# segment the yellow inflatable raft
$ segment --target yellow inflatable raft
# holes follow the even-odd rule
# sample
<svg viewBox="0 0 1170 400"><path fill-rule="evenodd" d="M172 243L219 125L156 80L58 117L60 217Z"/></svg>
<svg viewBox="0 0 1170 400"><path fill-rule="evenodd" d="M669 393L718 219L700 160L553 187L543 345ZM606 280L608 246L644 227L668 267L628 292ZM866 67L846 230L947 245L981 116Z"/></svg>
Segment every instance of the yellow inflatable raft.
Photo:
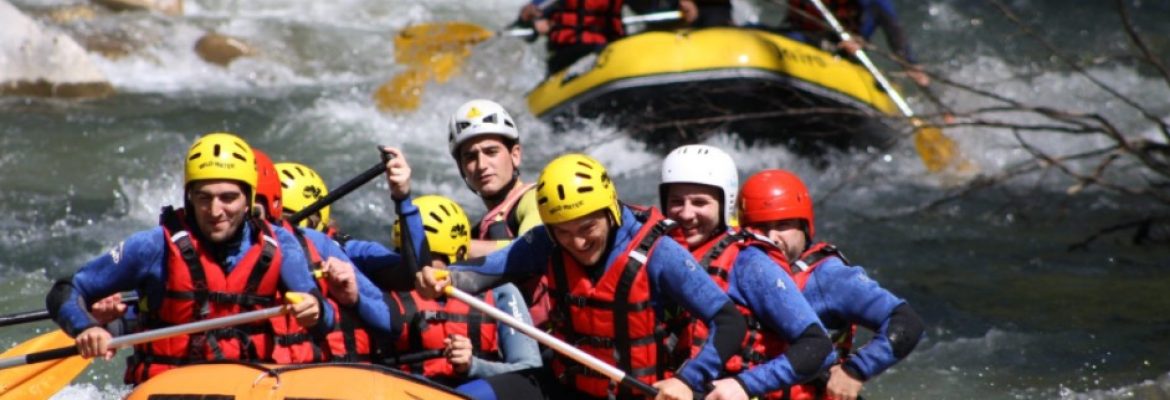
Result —
<svg viewBox="0 0 1170 400"><path fill-rule="evenodd" d="M432 400L465 399L465 397L446 387L397 371L374 365L360 364L327 364L268 366L239 363L213 363L187 366L165 372L136 387L128 396L127 400L206 399L376 399L421 399Z"/></svg>
<svg viewBox="0 0 1170 400"><path fill-rule="evenodd" d="M551 76L529 93L528 104L532 114L562 127L581 118L600 118L641 135L668 134L675 139L683 132L691 141L713 131L727 130L752 139L760 138L804 144L827 144L839 147L888 146L892 141L897 127L885 118L896 114L895 106L863 67L821 50L771 32L745 28L712 28L671 32L647 32L627 37Z"/></svg>

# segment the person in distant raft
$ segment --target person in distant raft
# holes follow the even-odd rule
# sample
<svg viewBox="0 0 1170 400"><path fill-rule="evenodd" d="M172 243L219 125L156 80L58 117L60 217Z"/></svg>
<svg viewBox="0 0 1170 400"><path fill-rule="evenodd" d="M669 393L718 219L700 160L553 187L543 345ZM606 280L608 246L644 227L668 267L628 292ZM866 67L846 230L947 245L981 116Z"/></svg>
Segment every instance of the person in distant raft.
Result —
<svg viewBox="0 0 1170 400"><path fill-rule="evenodd" d="M522 161L522 150L519 129L511 115L499 104L491 100L476 99L464 103L450 117L448 127L449 150L467 187L480 197L488 211L471 229L472 240L467 258L481 257L506 246L513 240L541 223L537 209L534 185L523 183L519 169ZM547 321L548 300L545 283L536 279L519 285L534 322L538 327Z"/></svg>
<svg viewBox="0 0 1170 400"><path fill-rule="evenodd" d="M283 304L288 289L304 299L293 305L293 316L299 325L321 335L332 330L334 316L309 273L305 256L293 234L252 216L257 182L255 154L243 139L229 133L213 133L197 139L185 156L184 208L163 207L160 227L136 233L103 255L86 263L72 278L56 283L45 301L55 322L67 333L75 337L80 355L87 358L98 356L113 357L114 349L109 348L111 333L100 327L85 306L121 291L136 290L142 300L137 315L139 329L147 330L212 318ZM184 364L215 360L272 362L295 350L274 340L283 327L270 321L241 325L168 338L136 346L127 362L125 381L131 384L140 383L159 373Z"/></svg>
<svg viewBox="0 0 1170 400"><path fill-rule="evenodd" d="M834 362L831 342L815 313L785 271L787 260L779 248L766 239L737 233L732 227L738 189L738 173L733 159L720 149L705 145L687 145L675 149L664 159L659 189L661 205L667 216L679 225L670 233L679 243L687 248L714 282L727 292L749 326L742 350L724 365L727 378L715 381L710 399L740 399L750 397L781 398L785 389L813 378ZM708 332L703 322L689 319L679 333L678 353L685 359L699 352L707 340Z"/></svg>
<svg viewBox="0 0 1170 400"><path fill-rule="evenodd" d="M519 21L526 23L531 23L538 34L547 35L548 58L547 63L547 74L551 75L571 65L578 60L592 53L598 52L608 44L624 36L625 32L622 15L623 0L542 0L544 1L558 1L542 13L536 3L527 4L520 10Z"/></svg>
<svg viewBox="0 0 1170 400"><path fill-rule="evenodd" d="M722 364L737 352L747 326L729 298L705 274L685 249L662 235L673 228L654 208L643 214L619 203L616 188L602 164L583 154L569 154L554 159L544 169L537 184L537 205L544 225L532 229L506 247L481 259L453 265L448 279L436 280L434 268L426 267L418 275L418 293L436 298L447 283L471 293L479 293L504 281L547 276L552 304L550 314L552 334L639 380L659 388L659 399L690 399L721 371ZM616 385L602 375L559 354L553 357L551 367L506 373L468 384L489 385L493 398L644 398L644 394ZM703 351L674 372L668 365L670 354L665 310L680 306L695 317L706 321L713 334Z"/></svg>
<svg viewBox="0 0 1170 400"><path fill-rule="evenodd" d="M453 387L472 379L483 378L507 372L541 366L540 350L535 340L504 324L497 323L485 314L456 299L427 299L412 290L387 293L388 299L394 309L396 323L400 324L402 333L395 341L385 360L391 365L408 372L421 375ZM461 206L444 196L428 195L415 199L422 217L430 254L431 266L438 269L445 269L447 265L466 260L470 243L469 221ZM480 299L515 318L532 324L527 307L515 286L506 284L481 293ZM442 356L423 360L399 361L435 350L443 350ZM482 385L456 388L473 397L483 397L484 393L476 392ZM395 224L395 246L401 249L399 224ZM363 268L385 268L363 262Z"/></svg>
<svg viewBox="0 0 1170 400"><path fill-rule="evenodd" d="M879 27L884 31L891 52L900 57L911 66L906 71L908 76L920 86L927 86L930 82L929 78L918 65L904 30L898 19L891 0L822 0L825 5L841 24L845 30L853 34L854 38L868 40L874 35ZM816 46L824 47L825 43L838 43L838 36L810 0L788 0L788 12L785 18L785 34L794 39ZM863 47L864 43L853 41L842 41L836 46L848 54L852 54Z"/></svg>
<svg viewBox="0 0 1170 400"><path fill-rule="evenodd" d="M815 381L792 389L790 399L806 399L823 398L852 400L858 397L864 383L904 358L914 349L923 336L924 323L906 301L895 296L867 276L863 268L852 265L834 245L825 242L813 243L815 232L813 202L803 182L789 171L773 169L759 172L745 182L739 195L738 206L740 221L746 230L770 237L792 261L789 273L826 327L833 330L840 363L831 367L828 379ZM876 332L871 341L859 349L853 349L854 326L861 326Z"/></svg>
<svg viewBox="0 0 1170 400"><path fill-rule="evenodd" d="M315 172L300 164L290 163L273 164L270 158L261 151L255 150L259 177L256 202L266 220L293 233L309 261L307 265L317 277L318 288L324 293L329 306L335 310L334 330L323 336L314 335L287 318L283 321L288 324L285 334L275 339L299 350L291 353L291 359L277 359L278 363L349 362L370 362L374 341L370 334L384 336L388 340L394 336L391 314L380 290L364 275L356 271L351 261L337 243L320 231L304 227L309 221L304 221L298 226L291 225L284 215L294 213L325 196L326 188ZM392 196L407 189L391 184ZM324 227L319 214L308 220ZM387 163L387 176L400 165ZM310 185L297 185L293 182L304 182L315 179ZM287 207L284 198L289 198L292 207ZM286 191L285 186L300 190Z"/></svg>

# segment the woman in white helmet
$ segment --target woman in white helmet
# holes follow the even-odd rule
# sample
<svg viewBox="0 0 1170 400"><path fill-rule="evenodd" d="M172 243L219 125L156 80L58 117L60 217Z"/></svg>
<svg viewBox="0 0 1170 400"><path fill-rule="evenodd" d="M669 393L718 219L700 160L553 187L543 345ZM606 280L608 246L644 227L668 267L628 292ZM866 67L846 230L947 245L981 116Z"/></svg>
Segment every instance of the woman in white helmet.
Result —
<svg viewBox="0 0 1170 400"><path fill-rule="evenodd" d="M660 199L665 215L679 224L673 237L687 248L715 282L725 291L748 322L748 328L742 351L724 365L726 379L714 381L713 398L779 397L782 390L813 377L834 360L831 343L816 314L778 263L786 263L782 252L768 241L736 233L732 230L738 183L738 173L732 158L720 149L705 145L686 145L673 150L663 161ZM687 359L701 350L710 334L702 321L691 320L679 333L678 359Z"/></svg>
<svg viewBox="0 0 1170 400"><path fill-rule="evenodd" d="M465 102L451 116L448 128L449 149L462 177L468 188L479 195L488 211L472 228L472 241L469 250L469 258L481 257L503 247L541 222L536 206L535 191L531 190L533 184L523 182L520 177L522 154L519 131L513 117L499 104L491 100L478 99ZM520 288L530 309L534 323L539 326L546 321L548 302L545 285L535 281L521 284Z"/></svg>

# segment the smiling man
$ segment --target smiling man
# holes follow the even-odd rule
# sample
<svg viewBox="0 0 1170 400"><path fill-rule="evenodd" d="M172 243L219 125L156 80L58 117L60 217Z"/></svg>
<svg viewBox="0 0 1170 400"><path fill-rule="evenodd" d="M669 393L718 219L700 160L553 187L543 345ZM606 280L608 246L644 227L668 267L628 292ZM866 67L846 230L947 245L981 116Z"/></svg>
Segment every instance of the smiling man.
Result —
<svg viewBox="0 0 1170 400"><path fill-rule="evenodd" d="M554 160L543 170L537 185L538 210L544 225L532 229L519 240L479 261L453 264L449 280L457 288L478 293L505 281L545 277L549 281L551 333L661 391L658 398L691 399L693 389L701 389L721 371L721 365L737 351L746 323L724 293L698 267L686 250L670 239L662 240L672 226L654 209L641 214L619 203L615 186L602 164L582 154L567 154ZM485 392L494 394L496 398L637 398L643 395L611 384L608 379L558 355L552 361L552 368L528 370L494 376L480 382ZM669 318L665 311L680 307L711 327L713 337L698 355L677 370L670 369L665 325ZM436 296L447 282L435 280L432 267L419 272L418 291L427 296Z"/></svg>
<svg viewBox="0 0 1170 400"><path fill-rule="evenodd" d="M122 291L136 290L146 306L138 310L139 329L152 329L225 316L281 304L285 290L300 293L305 300L293 305L293 315L299 324L321 334L332 330L333 312L325 304L311 276L297 239L287 231L256 218L252 212L258 178L254 152L243 139L228 133L211 133L196 141L185 156L184 208L163 207L160 227L135 233L112 250L85 264L72 278L55 284L46 301L56 323L67 333L75 336L82 357L113 356L114 350L109 348L110 335L84 306ZM273 340L274 335L282 334L281 328L264 321L168 338L135 347L135 354L127 361L126 383L137 384L178 365L211 360L238 360L268 362L284 358L292 349Z"/></svg>

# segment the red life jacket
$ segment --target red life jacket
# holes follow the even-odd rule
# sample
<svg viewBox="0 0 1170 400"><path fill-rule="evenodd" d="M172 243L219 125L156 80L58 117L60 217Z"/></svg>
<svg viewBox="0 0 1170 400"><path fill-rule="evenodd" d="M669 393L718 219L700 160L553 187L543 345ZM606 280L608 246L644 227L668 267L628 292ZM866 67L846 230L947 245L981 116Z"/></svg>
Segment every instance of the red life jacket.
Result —
<svg viewBox="0 0 1170 400"><path fill-rule="evenodd" d="M482 217L477 226L478 238L484 240L501 240L512 239L517 236L510 225L512 225L515 211L515 207L520 200L535 184L525 184L520 190L513 191L501 202Z"/></svg>
<svg viewBox="0 0 1170 400"><path fill-rule="evenodd" d="M847 266L849 262L845 257L834 245L823 242L814 245L804 252L798 261L793 264L794 268L788 266L790 275L800 290L803 292L814 270L831 257L840 258ZM852 350L856 326L851 324L848 328L830 333L835 349L838 353L838 363L843 363ZM793 400L811 400L825 397L824 382L819 383L808 383L792 387L789 398Z"/></svg>
<svg viewBox="0 0 1170 400"><path fill-rule="evenodd" d="M329 296L328 286L322 276L316 279L317 286L326 302L334 310L334 329L323 337L312 335L308 329L300 326L292 316L286 315L275 323L283 325L284 334L278 334L275 339L278 346L287 347L287 352L278 352L274 354L275 362L283 364L318 363L327 361L336 362L369 362L372 347L370 338L359 316L353 310L341 306ZM306 255L310 269L320 270L322 259L314 242L303 235L303 231L284 221L284 228L292 232L299 242Z"/></svg>
<svg viewBox="0 0 1170 400"><path fill-rule="evenodd" d="M521 190L513 191L499 204L482 217L475 230L480 240L510 240L516 238L517 234L512 227L514 223L516 206L523 196L535 185L526 183ZM543 326L548 320L548 312L550 305L546 278L540 277L530 279L519 284L518 288L524 297L525 302L529 305L529 310L534 326Z"/></svg>
<svg viewBox="0 0 1170 400"><path fill-rule="evenodd" d="M473 354L477 357L490 360L498 360L499 348L495 321L481 312L471 309L469 305L456 299L449 299L444 303L424 298L414 291L388 293L398 305L398 312L394 320L403 322L402 333L394 344L395 354L391 359L412 358L411 355L445 348L444 340L453 334L459 334L469 338L473 346ZM420 374L429 378L459 378L450 362L444 357L433 357L429 359L397 364L399 368L409 373ZM494 297L490 290L477 296L490 305L494 306Z"/></svg>
<svg viewBox="0 0 1170 400"><path fill-rule="evenodd" d="M782 266L786 266L786 260L781 251L769 242L762 241L748 234L726 232L692 251L692 254L706 270L716 284L726 292L730 289L728 280L740 251L750 246L756 247L764 251L773 261ZM776 332L765 327L754 315L752 310L737 303L736 308L746 320L748 328L741 346L740 353L732 356L725 365L725 371L729 377L769 361L783 354L788 349L788 343ZM708 340L709 331L705 323L687 315L685 319L689 323L679 336L680 349L682 359L688 359L697 355ZM783 392L778 391L765 394L763 398L780 398Z"/></svg>
<svg viewBox="0 0 1170 400"><path fill-rule="evenodd" d="M665 220L655 208L649 214L641 217L643 226L596 283L591 280L589 273L570 256L559 249L553 252L549 264L549 290L553 305L551 319L554 335L582 350L624 371L632 377L648 384L671 377L667 366L671 351L665 343L668 333L652 303L650 285L645 267L662 235L674 227L673 221ZM552 362L553 371L564 383L583 393L596 397L627 397L635 395L627 389L612 384L608 378L559 355Z"/></svg>
<svg viewBox="0 0 1170 400"><path fill-rule="evenodd" d="M832 29L828 22L824 20L820 13L810 0L788 0L789 10L786 19L789 26L794 30L806 32L814 32L831 31ZM861 25L861 15L862 11L858 0L821 0L848 32L857 33Z"/></svg>
<svg viewBox="0 0 1170 400"><path fill-rule="evenodd" d="M168 206L163 209L160 220L167 242L164 264L166 280L165 293L159 308L141 313L139 330L148 330L257 310L278 304L281 299L277 289L280 278L281 251L269 224L256 220L245 221L252 227L252 245L228 275L190 233L182 209L176 210ZM258 322L162 339L134 346L135 354L128 359L125 381L130 384L140 383L160 373L184 364L213 360L241 360L270 362L272 358L274 327L268 323Z"/></svg>
<svg viewBox="0 0 1170 400"><path fill-rule="evenodd" d="M564 46L576 44L595 45L603 45L624 36L624 26L621 20L621 10L624 0L561 0L560 4L556 6L550 17L551 27L548 38L550 44Z"/></svg>

